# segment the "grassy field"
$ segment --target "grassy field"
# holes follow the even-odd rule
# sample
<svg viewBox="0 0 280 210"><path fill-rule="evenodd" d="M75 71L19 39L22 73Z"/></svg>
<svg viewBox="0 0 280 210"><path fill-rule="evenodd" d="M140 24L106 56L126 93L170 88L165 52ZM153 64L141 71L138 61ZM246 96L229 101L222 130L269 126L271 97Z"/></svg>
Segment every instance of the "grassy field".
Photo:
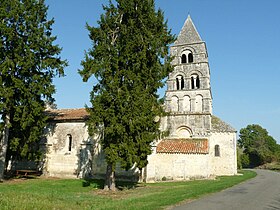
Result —
<svg viewBox="0 0 280 210"><path fill-rule="evenodd" d="M206 194L216 192L239 183L255 176L255 172L249 171L243 171L243 176L223 177L219 177L215 180L208 180L180 182L165 182L149 184L118 183L119 191L112 193L101 190L104 182L96 180L89 181L81 180L43 179L29 179L25 180L19 179L8 181L0 184L0 209L15 209L19 210L42 209L76 209L146 209L163 209L171 205L184 201L194 199Z"/></svg>

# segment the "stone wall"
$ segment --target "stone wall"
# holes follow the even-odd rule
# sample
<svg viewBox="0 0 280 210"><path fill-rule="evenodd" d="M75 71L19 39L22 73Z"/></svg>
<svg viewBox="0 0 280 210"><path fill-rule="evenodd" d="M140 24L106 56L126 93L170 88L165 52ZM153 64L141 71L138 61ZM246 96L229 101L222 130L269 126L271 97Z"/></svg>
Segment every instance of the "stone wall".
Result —
<svg viewBox="0 0 280 210"><path fill-rule="evenodd" d="M210 166L211 162L208 154L156 154L154 151L148 158L149 163L146 168L146 181L151 182L167 180L186 180L193 179L210 178L211 170Z"/></svg>
<svg viewBox="0 0 280 210"><path fill-rule="evenodd" d="M213 132L210 138L209 150L209 154L212 158L211 159L211 168L213 169L212 173L216 175L233 175L237 174L237 165L236 144L236 133L234 132ZM219 148L220 152L219 156L215 156L215 145L219 145Z"/></svg>
<svg viewBox="0 0 280 210"><path fill-rule="evenodd" d="M209 154L203 154L160 154L156 153L156 144L153 152L148 158L149 163L146 169L146 181L150 182L166 180L184 180L206 178L211 178L215 176L224 175L233 175L237 174L236 146L236 132L216 132L212 133L209 141ZM215 155L215 147L217 144L219 147L219 153Z"/></svg>
<svg viewBox="0 0 280 210"><path fill-rule="evenodd" d="M47 143L47 153L44 168L44 175L57 177L70 178L86 177L90 176L94 178L105 178L106 166L105 155L101 148L99 141L100 136L97 135L93 138L89 138L88 132L85 123L81 122L65 122L63 123L51 123L48 128ZM148 158L149 163L143 172L144 178L149 182L168 180L188 180L194 178L209 178L216 175L233 175L237 173L236 168L236 132L212 132L209 141L209 154L168 154L156 153L156 146L160 141L154 143L153 152ZM137 181L139 174L139 170L134 167L127 171L123 170L117 165L116 176L118 180L128 180ZM219 145L219 156L215 156L215 146ZM71 151L69 151L69 134L72 138ZM166 126L164 118L162 120L162 128ZM182 119L182 123L187 121Z"/></svg>
<svg viewBox="0 0 280 210"><path fill-rule="evenodd" d="M66 122L62 123L50 123L48 129L46 139L47 137L47 152L46 159L44 167L43 174L48 176L67 177L71 178L78 177L82 177L91 175L92 161L92 150L93 140L89 137L88 133L87 128L84 122Z"/></svg>
<svg viewBox="0 0 280 210"><path fill-rule="evenodd" d="M88 132L86 124L83 122L54 122L50 123L46 131L47 135L46 137L47 143L46 142L47 150L43 171L43 175L47 176L65 178L79 178L90 177L100 179L104 179L107 165L105 159L105 155L101 148L99 141L101 135L96 135L92 138L90 138ZM124 170L117 164L116 173L116 178L119 180L125 180L138 181L139 174L139 170L134 167L127 171ZM71 145L70 144L70 138L71 136Z"/></svg>

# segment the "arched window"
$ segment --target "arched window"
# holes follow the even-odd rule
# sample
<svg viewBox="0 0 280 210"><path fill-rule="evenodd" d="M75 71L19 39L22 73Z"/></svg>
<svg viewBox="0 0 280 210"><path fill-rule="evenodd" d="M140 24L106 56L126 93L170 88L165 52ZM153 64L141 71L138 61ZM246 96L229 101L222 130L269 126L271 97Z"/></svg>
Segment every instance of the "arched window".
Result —
<svg viewBox="0 0 280 210"><path fill-rule="evenodd" d="M181 89L184 89L184 79L185 78L181 77Z"/></svg>
<svg viewBox="0 0 280 210"><path fill-rule="evenodd" d="M179 80L180 79L176 78L176 89L179 90L180 86Z"/></svg>
<svg viewBox="0 0 280 210"><path fill-rule="evenodd" d="M199 89L200 87L200 80L198 75L197 74L196 83L196 88Z"/></svg>
<svg viewBox="0 0 280 210"><path fill-rule="evenodd" d="M68 139L68 151L70 152L72 148L72 135L70 134L67 135Z"/></svg>
<svg viewBox="0 0 280 210"><path fill-rule="evenodd" d="M182 54L181 59L181 63L187 63L187 58L185 54Z"/></svg>
<svg viewBox="0 0 280 210"><path fill-rule="evenodd" d="M184 89L184 80L183 76L179 75L176 77L176 88L177 90L181 90Z"/></svg>
<svg viewBox="0 0 280 210"><path fill-rule="evenodd" d="M215 145L215 157L219 157L220 155L220 146L219 145Z"/></svg>
<svg viewBox="0 0 280 210"><path fill-rule="evenodd" d="M192 75L191 80L191 89L195 89L194 78Z"/></svg>
<svg viewBox="0 0 280 210"><path fill-rule="evenodd" d="M195 74L191 76L191 89L199 89L200 87L200 79L198 75L196 74Z"/></svg>
<svg viewBox="0 0 280 210"><path fill-rule="evenodd" d="M188 55L188 63L193 63L193 55L194 54L190 53Z"/></svg>

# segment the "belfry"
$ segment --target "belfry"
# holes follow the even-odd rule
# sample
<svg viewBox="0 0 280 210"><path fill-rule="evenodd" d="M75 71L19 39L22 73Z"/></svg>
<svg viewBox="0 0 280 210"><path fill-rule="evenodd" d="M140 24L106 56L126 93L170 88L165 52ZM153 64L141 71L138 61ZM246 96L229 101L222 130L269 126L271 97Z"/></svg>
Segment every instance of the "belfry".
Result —
<svg viewBox="0 0 280 210"><path fill-rule="evenodd" d="M169 125L169 131L172 137L184 138L209 137L211 128L212 103L212 99L210 81L210 71L208 61L208 56L205 42L203 42L194 25L190 16L189 15L176 41L170 50L171 54L174 58L173 63L174 67L174 71L170 73L167 83L166 100L166 111L170 113L170 115L167 120Z"/></svg>
<svg viewBox="0 0 280 210"><path fill-rule="evenodd" d="M170 52L173 59L172 64L174 67L173 71L169 74L167 81L167 88L165 96L165 110L169 114L161 119L161 131L167 131L168 135L159 140L154 142L153 152L148 158L149 164L147 165L145 173L147 181L166 180L177 180L195 178L209 178L218 175L233 175L237 173L236 154L236 130L229 125L213 115L212 110L212 97L210 81L210 72L207 49L205 43L201 38L190 16L188 16L174 44L170 48Z"/></svg>

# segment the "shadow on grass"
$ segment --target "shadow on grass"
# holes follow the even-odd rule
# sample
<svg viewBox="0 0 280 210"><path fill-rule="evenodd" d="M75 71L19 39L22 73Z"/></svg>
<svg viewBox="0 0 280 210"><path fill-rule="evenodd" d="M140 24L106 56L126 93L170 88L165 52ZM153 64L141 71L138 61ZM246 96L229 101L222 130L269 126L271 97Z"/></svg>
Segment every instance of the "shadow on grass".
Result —
<svg viewBox="0 0 280 210"><path fill-rule="evenodd" d="M4 179L5 180L21 179L23 180L32 179L36 179L40 178L41 174L30 174L32 175L28 174L21 174L12 173L8 174L5 174Z"/></svg>
<svg viewBox="0 0 280 210"><path fill-rule="evenodd" d="M88 187L90 186L97 189L103 189L104 187L104 180L96 179L84 179L82 183L83 188L84 187Z"/></svg>
<svg viewBox="0 0 280 210"><path fill-rule="evenodd" d="M125 190L134 189L138 187L142 186L142 185L136 182L122 181L116 181L116 185L117 189L121 191ZM85 179L84 181L83 179L82 186L85 187L90 187L88 186L98 189L103 189L105 181L100 179Z"/></svg>

